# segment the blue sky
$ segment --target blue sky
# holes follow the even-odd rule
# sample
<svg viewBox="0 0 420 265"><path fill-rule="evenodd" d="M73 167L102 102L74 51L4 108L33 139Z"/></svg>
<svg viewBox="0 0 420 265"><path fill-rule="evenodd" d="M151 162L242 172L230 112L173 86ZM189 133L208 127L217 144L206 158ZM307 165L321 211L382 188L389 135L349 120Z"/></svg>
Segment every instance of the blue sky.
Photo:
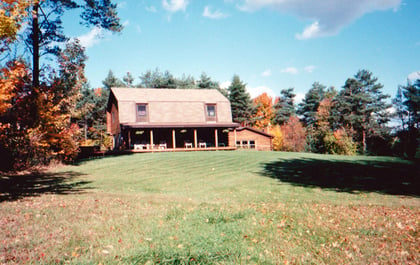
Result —
<svg viewBox="0 0 420 265"><path fill-rule="evenodd" d="M66 21L65 25L73 25L65 29L74 37L78 37L86 48L88 57L86 73L92 87L100 87L110 68L121 79L128 71L136 78L135 83L139 82L138 75L158 67L161 71L168 70L176 76L191 75L197 79L203 71L225 87L236 73L247 85L252 97L267 91L271 96L278 96L281 89L294 87L298 97L302 97L315 81L340 89L347 78L351 77L360 69L369 69L384 86L384 91L393 97L399 84L405 84L408 76L415 76L420 70L420 0L414 0L212 0L145 0L135 1L113 1L118 4L118 12L125 29L119 34L110 34L96 28L85 28L77 25L74 21Z"/></svg>

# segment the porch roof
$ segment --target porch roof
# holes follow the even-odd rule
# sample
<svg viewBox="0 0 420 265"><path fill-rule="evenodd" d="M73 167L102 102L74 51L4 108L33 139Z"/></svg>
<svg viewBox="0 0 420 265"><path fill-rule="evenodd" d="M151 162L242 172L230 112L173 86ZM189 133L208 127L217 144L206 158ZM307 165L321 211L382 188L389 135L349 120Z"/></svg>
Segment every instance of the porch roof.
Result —
<svg viewBox="0 0 420 265"><path fill-rule="evenodd" d="M122 124L121 125L122 129L127 129L131 128L135 129L140 128L148 129L159 128L213 128L236 128L240 127L240 124L236 123L175 123L171 124L165 123L124 123Z"/></svg>

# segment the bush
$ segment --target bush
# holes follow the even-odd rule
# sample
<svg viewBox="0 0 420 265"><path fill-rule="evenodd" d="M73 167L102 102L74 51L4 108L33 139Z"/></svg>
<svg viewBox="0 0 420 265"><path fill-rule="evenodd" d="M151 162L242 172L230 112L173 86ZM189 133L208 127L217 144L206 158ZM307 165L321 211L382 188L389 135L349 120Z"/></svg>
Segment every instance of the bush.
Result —
<svg viewBox="0 0 420 265"><path fill-rule="evenodd" d="M344 129L338 129L340 130L336 130L334 133L328 132L327 132L323 140L324 140L324 144L326 152L327 153L331 154L346 155L356 155L357 151L357 146L353 141L352 139L347 133Z"/></svg>

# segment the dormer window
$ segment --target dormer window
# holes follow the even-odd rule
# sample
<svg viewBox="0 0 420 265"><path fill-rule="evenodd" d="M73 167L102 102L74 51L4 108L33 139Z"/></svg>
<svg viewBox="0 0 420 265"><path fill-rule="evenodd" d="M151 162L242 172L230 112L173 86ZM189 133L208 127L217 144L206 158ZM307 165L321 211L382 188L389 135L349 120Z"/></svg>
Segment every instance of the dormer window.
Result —
<svg viewBox="0 0 420 265"><path fill-rule="evenodd" d="M137 122L147 122L148 120L148 109L147 104L137 104L136 107L136 112Z"/></svg>
<svg viewBox="0 0 420 265"><path fill-rule="evenodd" d="M214 104L207 104L206 107L206 121L216 121L216 105Z"/></svg>

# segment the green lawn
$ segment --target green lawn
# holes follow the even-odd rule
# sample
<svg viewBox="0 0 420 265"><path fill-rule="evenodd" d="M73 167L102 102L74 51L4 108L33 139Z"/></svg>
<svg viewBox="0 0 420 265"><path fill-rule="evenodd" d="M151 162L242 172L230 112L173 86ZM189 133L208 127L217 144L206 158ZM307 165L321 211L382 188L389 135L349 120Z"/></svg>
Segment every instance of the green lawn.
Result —
<svg viewBox="0 0 420 265"><path fill-rule="evenodd" d="M272 152L227 151L223 152L202 152L137 154L84 161L77 165L54 168L44 173L14 176L0 175L0 264L45 263L74 264L330 264L420 264L420 238L419 234L420 210L419 167L418 163L387 157L354 157Z"/></svg>

